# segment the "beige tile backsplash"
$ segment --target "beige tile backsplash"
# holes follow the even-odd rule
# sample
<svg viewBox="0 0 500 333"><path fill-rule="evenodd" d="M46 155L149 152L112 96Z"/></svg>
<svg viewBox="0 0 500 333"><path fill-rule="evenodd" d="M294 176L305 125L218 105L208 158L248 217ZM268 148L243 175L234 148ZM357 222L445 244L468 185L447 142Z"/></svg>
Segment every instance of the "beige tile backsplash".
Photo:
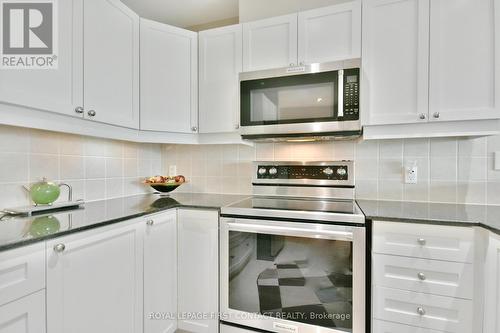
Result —
<svg viewBox="0 0 500 333"><path fill-rule="evenodd" d="M392 140L372 141L348 141L309 143L259 143L254 147L242 145L176 145L142 144L6 126L0 126L0 208L28 204L29 198L21 187L45 176L54 181L70 183L74 189L74 197L95 200L149 192L149 188L140 183L144 177L157 174L168 174L169 166L175 165L178 173L186 176L189 182L176 191L191 192L241 194L251 194L252 160L274 161L333 160L349 159L356 162L357 198L375 199L425 201L456 203L500 204L500 171L493 170L493 153L500 150L500 137ZM418 185L403 184L402 167L412 165L415 160L418 166ZM64 189L61 198L66 199L66 193Z"/></svg>

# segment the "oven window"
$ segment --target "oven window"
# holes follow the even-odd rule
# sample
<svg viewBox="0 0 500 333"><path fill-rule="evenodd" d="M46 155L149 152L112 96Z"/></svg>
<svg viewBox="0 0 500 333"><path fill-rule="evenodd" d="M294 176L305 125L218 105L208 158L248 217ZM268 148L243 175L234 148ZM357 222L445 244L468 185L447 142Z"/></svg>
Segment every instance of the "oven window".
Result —
<svg viewBox="0 0 500 333"><path fill-rule="evenodd" d="M352 287L353 283L352 266L352 242L261 234L229 231L229 308L250 313L256 313L273 317L352 332Z"/></svg>
<svg viewBox="0 0 500 333"><path fill-rule="evenodd" d="M328 72L315 74L306 74L289 77L274 78L241 82L241 120L243 125L283 124L290 123L324 121L331 121L336 119L338 93L336 88L337 82L337 72Z"/></svg>

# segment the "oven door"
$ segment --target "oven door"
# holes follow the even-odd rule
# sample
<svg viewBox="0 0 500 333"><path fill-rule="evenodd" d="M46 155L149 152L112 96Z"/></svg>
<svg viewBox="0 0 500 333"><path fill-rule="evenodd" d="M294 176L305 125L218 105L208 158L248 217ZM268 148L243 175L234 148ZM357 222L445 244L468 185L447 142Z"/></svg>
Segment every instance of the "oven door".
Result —
<svg viewBox="0 0 500 333"><path fill-rule="evenodd" d="M229 218L221 218L220 263L221 320L254 328L275 332L298 333L325 333L342 332L365 333L365 229L361 227L344 226L340 225Z"/></svg>

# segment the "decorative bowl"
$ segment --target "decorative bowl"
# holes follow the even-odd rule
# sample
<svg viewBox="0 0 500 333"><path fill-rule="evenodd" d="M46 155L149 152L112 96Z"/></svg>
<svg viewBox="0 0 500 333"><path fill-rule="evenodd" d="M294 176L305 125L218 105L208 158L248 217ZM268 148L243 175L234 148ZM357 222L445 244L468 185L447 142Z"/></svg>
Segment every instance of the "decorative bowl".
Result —
<svg viewBox="0 0 500 333"><path fill-rule="evenodd" d="M168 183L148 183L148 185L152 187L154 189L159 192L166 193L168 193L174 190L180 186L181 185L185 183L186 182L182 182L176 183L170 182Z"/></svg>

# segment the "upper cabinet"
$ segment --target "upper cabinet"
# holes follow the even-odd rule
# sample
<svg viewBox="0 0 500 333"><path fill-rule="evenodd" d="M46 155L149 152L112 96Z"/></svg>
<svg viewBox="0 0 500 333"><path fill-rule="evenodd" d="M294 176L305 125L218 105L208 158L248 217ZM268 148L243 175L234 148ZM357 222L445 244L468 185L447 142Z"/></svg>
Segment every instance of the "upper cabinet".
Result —
<svg viewBox="0 0 500 333"><path fill-rule="evenodd" d="M434 121L487 119L500 118L500 28L500 22L494 20L500 20L500 7L497 0L464 0L460 1L432 0L430 6L431 15L430 26L430 87L429 91L430 119Z"/></svg>
<svg viewBox="0 0 500 333"><path fill-rule="evenodd" d="M139 122L139 17L119 0L84 0L84 98L85 116L89 119L120 126L138 128Z"/></svg>
<svg viewBox="0 0 500 333"><path fill-rule="evenodd" d="M251 71L292 66L297 64L297 14L291 14L289 15L281 16L247 23L243 24L243 71Z"/></svg>
<svg viewBox="0 0 500 333"><path fill-rule="evenodd" d="M0 69L0 103L5 103L78 117L82 117L82 113L74 112L77 108L83 106L83 35L82 12L83 0L66 0L58 2L57 9L58 35L55 36L58 42L58 49L56 53L58 60L57 69Z"/></svg>
<svg viewBox="0 0 500 333"><path fill-rule="evenodd" d="M239 128L239 74L242 70L242 31L241 24L199 32L199 121L200 133L234 132Z"/></svg>
<svg viewBox="0 0 500 333"><path fill-rule="evenodd" d="M141 18L141 130L192 133L197 132L198 123L197 58L197 33Z"/></svg>
<svg viewBox="0 0 500 333"><path fill-rule="evenodd" d="M361 57L361 1L354 1L343 4L301 12L298 15L298 55L299 63L308 64L355 58Z"/></svg>
<svg viewBox="0 0 500 333"><path fill-rule="evenodd" d="M499 24L495 20L500 18L500 7L495 5L495 0L469 0L457 1L435 0L364 0L363 5L362 90L362 110L365 138L380 138L418 136L488 135L498 133L498 120L500 116L500 70L499 59L500 35ZM395 125L399 126L371 126L371 125ZM409 124L419 124L410 128Z"/></svg>
<svg viewBox="0 0 500 333"><path fill-rule="evenodd" d="M361 90L362 96L362 105L361 112L365 123L370 125L410 123L426 121L428 112L428 66L429 0L364 0L363 5L363 45L362 64L363 78Z"/></svg>

